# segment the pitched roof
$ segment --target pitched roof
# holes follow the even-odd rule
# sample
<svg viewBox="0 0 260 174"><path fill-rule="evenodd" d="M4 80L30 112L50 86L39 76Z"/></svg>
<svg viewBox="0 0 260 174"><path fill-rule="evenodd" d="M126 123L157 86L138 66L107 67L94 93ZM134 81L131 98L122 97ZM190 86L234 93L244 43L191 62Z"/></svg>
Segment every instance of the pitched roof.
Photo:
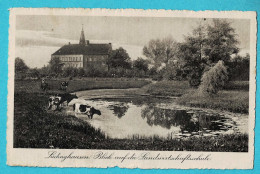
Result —
<svg viewBox="0 0 260 174"><path fill-rule="evenodd" d="M65 45L63 46L58 50L54 53L51 55L77 55L81 54L86 55L106 55L108 54L110 49L111 49L111 45L109 44L84 44L86 45L80 44L68 44L70 45Z"/></svg>

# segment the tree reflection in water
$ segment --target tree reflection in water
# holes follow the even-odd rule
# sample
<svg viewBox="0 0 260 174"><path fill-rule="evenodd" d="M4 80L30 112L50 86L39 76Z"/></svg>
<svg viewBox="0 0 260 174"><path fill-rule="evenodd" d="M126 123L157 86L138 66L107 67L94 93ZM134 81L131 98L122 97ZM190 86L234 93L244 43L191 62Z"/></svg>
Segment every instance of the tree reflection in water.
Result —
<svg viewBox="0 0 260 174"><path fill-rule="evenodd" d="M173 126L178 127L176 126L180 126L181 131L196 132L203 129L218 130L219 130L223 123L219 122L213 122L220 119L221 121L221 117L217 116L209 116L205 114L195 115L192 113L187 113L187 111L183 110L177 110L165 109L150 105L151 106L147 106L142 110L141 115L143 119L147 118L147 124L151 126L155 125L156 126L160 126L169 129Z"/></svg>
<svg viewBox="0 0 260 174"><path fill-rule="evenodd" d="M110 105L109 107L112 111L113 109L113 114L117 116L118 118L122 118L125 114L127 111L129 107L128 105L122 103L120 104L114 105Z"/></svg>

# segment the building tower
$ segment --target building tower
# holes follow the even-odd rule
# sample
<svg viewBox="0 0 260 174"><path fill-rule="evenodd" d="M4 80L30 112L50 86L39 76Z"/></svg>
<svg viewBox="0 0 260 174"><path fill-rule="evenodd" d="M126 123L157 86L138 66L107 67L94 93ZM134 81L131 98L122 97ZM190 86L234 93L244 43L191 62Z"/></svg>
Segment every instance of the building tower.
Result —
<svg viewBox="0 0 260 174"><path fill-rule="evenodd" d="M79 44L85 45L86 43L84 34L83 25L82 23L82 31L81 32Z"/></svg>

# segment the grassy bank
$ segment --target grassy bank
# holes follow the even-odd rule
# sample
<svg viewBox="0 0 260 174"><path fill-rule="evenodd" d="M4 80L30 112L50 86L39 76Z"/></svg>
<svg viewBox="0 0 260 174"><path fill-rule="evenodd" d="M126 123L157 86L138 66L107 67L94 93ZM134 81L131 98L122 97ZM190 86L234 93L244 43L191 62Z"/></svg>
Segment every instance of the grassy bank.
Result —
<svg viewBox="0 0 260 174"><path fill-rule="evenodd" d="M107 139L100 130L96 130L87 123L73 116L65 115L60 112L48 111L45 108L47 104L47 98L46 94L41 94L20 92L15 94L14 128L14 148L60 148L73 149L77 148L82 149L101 149L140 150L169 150L184 151L182 150L191 151L231 151L233 152L248 151L248 139L247 135L226 135L215 137L211 137L189 138L181 140L175 139L171 140L167 140L156 138L134 139Z"/></svg>
<svg viewBox="0 0 260 174"><path fill-rule="evenodd" d="M247 91L241 91L235 90L237 91L231 91L223 90L213 97L209 96L200 96L197 92L196 90L193 91L188 93L179 98L177 102L179 104L193 107L197 107L215 109L223 110L238 113L248 113L249 105L249 92Z"/></svg>
<svg viewBox="0 0 260 174"><path fill-rule="evenodd" d="M183 105L188 106L205 108L216 109L234 112L239 113L248 113L249 103L249 85L248 81L232 81L227 84L223 90L219 91L217 95L211 96L200 96L195 88L190 88L188 82L184 81L162 81L155 84L149 85L149 90L148 88L147 93L155 95L170 96L180 96L177 101L177 103Z"/></svg>
<svg viewBox="0 0 260 174"><path fill-rule="evenodd" d="M141 88L141 87L150 83L151 82L146 80L140 79L134 79L112 78L86 78L84 79L79 79L69 80L69 85L67 89L67 92L72 92L85 90L98 89L118 89L137 88ZM16 80L15 83L15 92L25 92L36 93L40 93L44 92L40 89L41 80ZM50 89L46 92L53 93L57 93L62 92L58 89L60 88L60 83L67 79L58 79L52 80L48 79L47 82Z"/></svg>
<svg viewBox="0 0 260 174"><path fill-rule="evenodd" d="M169 96L180 96L192 90L192 89L187 81L159 81L159 82L149 85L149 86L146 92L152 95Z"/></svg>

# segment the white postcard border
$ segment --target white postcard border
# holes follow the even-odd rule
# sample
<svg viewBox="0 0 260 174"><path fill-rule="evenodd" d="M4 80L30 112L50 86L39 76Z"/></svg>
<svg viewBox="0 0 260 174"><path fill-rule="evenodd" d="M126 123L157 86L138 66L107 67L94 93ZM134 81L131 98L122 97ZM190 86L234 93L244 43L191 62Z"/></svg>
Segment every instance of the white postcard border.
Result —
<svg viewBox="0 0 260 174"><path fill-rule="evenodd" d="M120 9L115 10L107 9L62 9L40 8L14 8L10 10L9 48L9 52L8 65L9 69L8 80L8 104L7 139L7 164L11 166L59 167L95 167L102 168L113 167L132 168L153 169L157 168L164 169L174 168L179 169L189 169L193 168L204 169L208 168L215 169L249 169L253 168L254 152L255 103L256 79L256 35L257 31L256 26L256 12L226 11L201 11L197 12L193 11L150 10ZM89 16L132 16L155 17L178 17L209 18L229 18L250 19L250 84L249 119L248 123L249 129L249 153L241 152L236 153L232 152L211 152L167 151L147 151L125 150L111 150L65 149L37 149L13 148L13 141L14 87L15 33L16 15L66 15ZM130 158L134 153L137 158L148 152L150 157L155 159L146 160L138 159L125 159L121 161L126 155ZM93 159L97 153L102 153L113 154L113 159ZM52 152L59 153L64 156L76 156L75 158L68 157L63 162L61 158L48 158ZM177 160L178 156L184 158L190 154L194 160ZM175 160L158 159L158 153L160 157L168 158L171 154ZM86 156L90 159L76 159L77 156ZM209 157L205 160L199 160L198 157L204 158ZM122 157L116 160L115 157Z"/></svg>

